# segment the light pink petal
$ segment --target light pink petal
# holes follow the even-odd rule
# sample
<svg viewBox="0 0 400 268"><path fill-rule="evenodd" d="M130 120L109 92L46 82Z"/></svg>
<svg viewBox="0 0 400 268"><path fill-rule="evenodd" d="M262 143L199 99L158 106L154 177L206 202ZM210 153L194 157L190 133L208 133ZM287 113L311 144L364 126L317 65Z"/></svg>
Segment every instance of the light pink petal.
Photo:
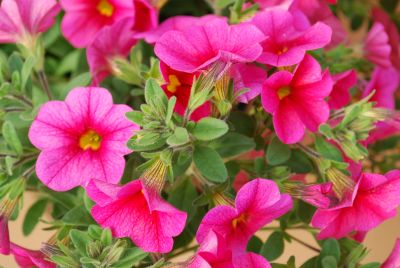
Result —
<svg viewBox="0 0 400 268"><path fill-rule="evenodd" d="M364 47L365 53L366 58L374 63L379 65L383 67L390 67L391 63L390 59L391 49L389 42L389 38L382 24L377 21L372 27L366 38Z"/></svg>
<svg viewBox="0 0 400 268"><path fill-rule="evenodd" d="M294 103L288 98L284 98L281 102L278 108L273 116L273 124L278 137L283 142L287 144L292 144L301 141L305 133L305 126L294 107Z"/></svg>
<svg viewBox="0 0 400 268"><path fill-rule="evenodd" d="M90 180L90 182L86 185L85 189L88 196L99 205L104 205L110 202L117 197L119 191L122 188L116 185L96 180Z"/></svg>

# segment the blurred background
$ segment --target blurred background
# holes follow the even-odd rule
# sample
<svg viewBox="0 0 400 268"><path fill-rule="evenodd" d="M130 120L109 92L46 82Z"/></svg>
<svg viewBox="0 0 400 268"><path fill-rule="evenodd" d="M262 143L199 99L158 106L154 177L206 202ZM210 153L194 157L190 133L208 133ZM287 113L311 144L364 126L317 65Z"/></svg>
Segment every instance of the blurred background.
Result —
<svg viewBox="0 0 400 268"><path fill-rule="evenodd" d="M375 261L382 262L385 260L390 253L394 245L395 240L400 237L400 214L397 218L387 221L368 234L365 241L365 246L371 251L364 261L366 263ZM21 215L16 222L10 222L9 226L11 239L14 242L30 249L39 249L43 241L47 241L52 235L54 233L41 230L46 227L46 224L40 223L30 236L24 237L22 230L22 222L28 209L38 198L33 192L25 192L25 204ZM289 257L293 255L296 257L296 265L298 266L308 259L314 256L314 252L306 247L294 241L290 244L286 244L284 253L276 262L285 264ZM299 230L295 230L293 231L289 231L290 234L314 246L317 246L317 244L311 235L305 231ZM0 255L0 265L6 268L19 268L12 256L6 256ZM266 231L261 231L258 236L265 241L270 232ZM45 214L42 220L51 220L50 216Z"/></svg>

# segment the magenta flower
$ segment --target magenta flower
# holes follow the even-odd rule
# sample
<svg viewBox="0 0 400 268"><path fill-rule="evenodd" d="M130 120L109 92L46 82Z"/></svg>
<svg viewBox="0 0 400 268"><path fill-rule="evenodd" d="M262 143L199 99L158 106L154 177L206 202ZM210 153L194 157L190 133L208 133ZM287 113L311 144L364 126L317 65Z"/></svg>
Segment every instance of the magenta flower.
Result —
<svg viewBox="0 0 400 268"><path fill-rule="evenodd" d="M123 173L125 160L123 156L131 152L126 145L127 141L139 127L124 117L125 113L133 109L125 105L114 105L111 94L105 89L92 87L73 89L66 98L65 102L59 101L51 101L42 106L29 131L29 138L33 145L42 151L39 156L36 165L36 172L39 179L50 188L57 191L65 191L80 185L85 186L91 178L114 183L118 183Z"/></svg>
<svg viewBox="0 0 400 268"><path fill-rule="evenodd" d="M159 26L152 30L146 33L145 41L152 44L157 42L162 35L167 32L172 30L181 31L196 25L199 26L207 23L211 20L218 19L225 21L227 21L227 17L221 17L213 15L206 15L201 17L187 16L174 16L169 18L162 22Z"/></svg>
<svg viewBox="0 0 400 268"><path fill-rule="evenodd" d="M384 26L378 22L373 25L366 38L364 44L365 57L372 62L382 67L389 67L392 65L390 60L391 48L388 42L389 38L385 31Z"/></svg>
<svg viewBox="0 0 400 268"><path fill-rule="evenodd" d="M336 46L345 41L346 41L348 35L341 22L333 13L330 8L326 1L316 0L295 0L289 10L294 13L300 12L306 15L310 23L315 24L313 23L322 22L329 26L332 30L332 37L329 44L325 47L329 49Z"/></svg>
<svg viewBox="0 0 400 268"><path fill-rule="evenodd" d="M328 71L321 73L321 68L318 62L310 56L306 55L293 74L287 71L279 71L268 78L261 93L262 103L265 110L273 115L273 124L278 137L285 143L290 144L298 142L304 137L306 127L312 131L317 131L320 124L326 122L329 117L329 106L323 98L328 97L332 89L332 80Z"/></svg>
<svg viewBox="0 0 400 268"><path fill-rule="evenodd" d="M400 239L397 239L393 249L390 255L386 261L382 264L381 268L400 268Z"/></svg>
<svg viewBox="0 0 400 268"><path fill-rule="evenodd" d="M196 74L182 72L174 70L161 61L160 64L160 69L163 77L166 83L162 85L164 91L168 98L175 96L176 98L176 102L174 110L177 113L182 116L184 115L187 108L190 97L191 88ZM206 102L198 108L191 114L190 119L196 121L208 116L211 114L211 106L210 102Z"/></svg>
<svg viewBox="0 0 400 268"><path fill-rule="evenodd" d="M155 7L151 5L149 0L133 0L134 8L135 11L134 22L132 29L135 33L135 38L144 38L147 36L148 32L156 28L158 24L158 12Z"/></svg>
<svg viewBox="0 0 400 268"><path fill-rule="evenodd" d="M314 215L312 221L312 226L321 229L317 237L319 239L332 238L339 239L353 232L366 232L376 227L384 221L395 216L397 207L400 205L400 170L394 170L384 175L367 173L362 174L359 179L359 186L354 189L353 198L353 202L349 205L342 205L328 209L318 209Z"/></svg>
<svg viewBox="0 0 400 268"><path fill-rule="evenodd" d="M262 48L259 43L264 39L264 35L254 26L249 24L228 25L226 21L219 19L213 19L206 24L200 25L194 25L181 31L168 31L158 40L155 46L155 53L160 59L173 69L184 72L192 73L206 68L217 61L228 62L251 62L257 59L262 52Z"/></svg>
<svg viewBox="0 0 400 268"><path fill-rule="evenodd" d="M0 215L0 253L6 255L10 254L10 241L8 223L8 219L4 216Z"/></svg>
<svg viewBox="0 0 400 268"><path fill-rule="evenodd" d="M173 244L173 237L177 236L183 231L187 217L186 213L178 210L166 202L155 192L144 187L141 180L135 180L121 187L115 185L97 181L91 181L86 189L88 194L96 203L92 209L91 213L96 222L105 228L110 228L114 236L119 238L124 237L130 237L135 244L146 252L153 252L166 253L172 250Z"/></svg>
<svg viewBox="0 0 400 268"><path fill-rule="evenodd" d="M116 74L120 71L116 65L116 60L125 58L129 53L132 47L138 42L133 36L133 31L131 30L130 19L128 18L119 21L113 25L104 27L96 36L96 37L92 44L88 47L87 52L88 63L90 68L91 73L94 79L94 84L99 85L109 74Z"/></svg>
<svg viewBox="0 0 400 268"><path fill-rule="evenodd" d="M266 36L267 38L261 43L263 47L263 52L257 61L274 66L287 66L299 63L303 58L307 50L312 50L324 47L326 45L330 42L332 32L329 26L319 22L309 27L305 27L305 25L292 15L289 11L278 9L274 9L258 13L252 20L252 23L258 27Z"/></svg>
<svg viewBox="0 0 400 268"><path fill-rule="evenodd" d="M270 180L262 179L254 179L242 187L237 194L235 201L235 207L224 205L218 206L210 210L204 217L197 232L196 237L197 241L201 244L204 242L209 232L213 231L221 236L232 249L235 253L245 249L249 240L254 233L262 227L273 220L283 215L292 208L292 200L290 196L286 194L281 194L276 183Z"/></svg>
<svg viewBox="0 0 400 268"><path fill-rule="evenodd" d="M4 0L1 2L0 13L0 43L21 43L28 47L30 47L39 33L46 31L52 26L55 21L55 18L61 9L57 1L53 0Z"/></svg>
<svg viewBox="0 0 400 268"><path fill-rule="evenodd" d="M104 0L93 1L89 0L61 0L61 5L65 11L65 15L62 21L61 30L66 39L75 47L81 48L87 46L92 42L99 31L104 27L112 24L121 19L128 18L132 20L131 25L133 25L135 14L135 10L134 1Z"/></svg>
<svg viewBox="0 0 400 268"><path fill-rule="evenodd" d="M247 103L257 97L261 92L263 84L267 78L267 74L265 70L253 64L247 63L249 64L243 63L234 64L231 68L230 73L231 77L233 77L235 90L236 91L246 88L248 91L238 97L238 100L243 103Z"/></svg>
<svg viewBox="0 0 400 268"><path fill-rule="evenodd" d="M338 109L342 108L347 105L351 101L351 97L350 90L357 82L357 73L353 70L349 70L338 74L332 75L332 78L334 83L333 88L329 97L328 103L331 109Z"/></svg>
<svg viewBox="0 0 400 268"><path fill-rule="evenodd" d="M227 268L267 268L271 267L267 260L258 254L252 253L241 252L237 254L233 254L233 253L226 242L221 235L218 234L211 230L207 235L193 259L189 261L189 263L184 267L191 268L210 268L214 267Z"/></svg>
<svg viewBox="0 0 400 268"><path fill-rule="evenodd" d="M44 268L55 268L56 266L55 264L46 260L45 261L46 257L42 252L38 251L31 250L23 248L15 244L11 244L11 253L13 254L16 261L21 268L29 268L33 267Z"/></svg>

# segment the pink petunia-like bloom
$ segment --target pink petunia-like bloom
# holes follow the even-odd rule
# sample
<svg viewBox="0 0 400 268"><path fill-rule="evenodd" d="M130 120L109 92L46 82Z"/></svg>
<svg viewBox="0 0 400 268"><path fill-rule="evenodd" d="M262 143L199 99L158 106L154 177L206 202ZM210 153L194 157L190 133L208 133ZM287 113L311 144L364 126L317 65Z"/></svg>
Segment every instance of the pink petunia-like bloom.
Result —
<svg viewBox="0 0 400 268"><path fill-rule="evenodd" d="M223 21L227 21L227 17L221 17L214 15L206 15L201 17L187 16L177 16L171 17L162 22L159 26L152 30L147 33L145 39L147 43L153 44L157 42L163 34L167 32L172 30L181 31L196 25L203 25L209 22L210 20L219 19Z"/></svg>
<svg viewBox="0 0 400 268"><path fill-rule="evenodd" d="M215 267L224 268L267 268L271 267L267 260L258 254L252 253L241 252L238 254L234 254L222 236L215 232L211 230L207 235L203 242L200 245L200 247L193 259L191 259L185 267L188 268L211 268Z"/></svg>
<svg viewBox="0 0 400 268"><path fill-rule="evenodd" d="M204 242L209 232L212 231L222 236L234 253L241 252L246 249L247 243L254 233L266 224L288 212L293 206L291 197L286 194L281 194L278 187L274 181L265 179L258 178L251 181L242 187L237 194L234 207L226 205L220 205L210 210L204 217L198 229L196 236L197 241L201 244Z"/></svg>
<svg viewBox="0 0 400 268"><path fill-rule="evenodd" d="M313 227L322 229L316 238L320 239L333 238L338 239L354 232L366 232L376 227L384 221L395 216L397 207L400 205L400 170L394 170L384 175L367 173L363 173L359 178L358 187L355 188L352 198L352 203L347 205L342 205L328 209L318 209L314 215L311 223Z"/></svg>
<svg viewBox="0 0 400 268"><path fill-rule="evenodd" d="M105 27L113 24L120 20L129 18L132 31L134 31L135 38L143 38L146 32L157 26L157 10L146 0L132 0L128 1L114 0L61 0L61 4L66 13L63 19L61 27L62 32L65 37L74 47L81 48L86 47L91 44L100 30Z"/></svg>
<svg viewBox="0 0 400 268"><path fill-rule="evenodd" d="M311 24L322 22L329 26L332 30L332 37L329 44L325 47L328 49L336 46L345 41L348 35L340 20L339 20L331 10L328 4L326 2L328 1L314 0L295 0L289 9L292 13L296 13L300 12L305 15Z"/></svg>
<svg viewBox="0 0 400 268"><path fill-rule="evenodd" d="M6 217L2 216L0 216L0 253L6 255L10 254L10 241L8 224L8 220Z"/></svg>
<svg viewBox="0 0 400 268"><path fill-rule="evenodd" d="M197 74L187 73L182 72L174 70L161 61L160 64L160 69L165 82L162 87L168 98L175 96L176 98L176 102L174 111L183 117L187 108L190 97L191 88L193 83L193 81ZM211 106L210 102L206 102L195 110L191 115L189 119L196 121L208 116L211 114Z"/></svg>
<svg viewBox="0 0 400 268"><path fill-rule="evenodd" d="M11 246L11 254L15 256L14 257L19 267L24 268L38 267L39 268L55 268L56 266L55 264L46 260L46 256L41 252L39 251L31 250L24 248L12 243Z"/></svg>
<svg viewBox="0 0 400 268"><path fill-rule="evenodd" d="M242 94L238 98L239 101L243 103L247 103L257 97L261 93L263 84L267 78L267 74L265 70L253 64L247 63L237 63L232 66L230 70L230 76L233 77L235 91L241 90L245 88L249 90Z"/></svg>
<svg viewBox="0 0 400 268"><path fill-rule="evenodd" d="M263 52L257 61L277 67L294 65L300 62L303 58L307 50L312 50L324 47L326 45L330 42L332 33L330 27L323 23L318 22L313 25L308 27L294 16L292 13L286 10L277 9L273 9L258 13L251 22L261 30L266 35L266 39L261 43L263 47Z"/></svg>
<svg viewBox="0 0 400 268"><path fill-rule="evenodd" d="M39 156L36 165L36 172L39 179L50 188L57 191L65 191L80 185L85 186L91 178L112 183L118 183L123 173L125 165L125 160L123 156L131 152L126 145L128 139L140 128L125 117L125 113L133 110L125 105L114 105L111 94L106 89L93 87L73 89L67 96L65 102L59 101L51 101L42 106L29 131L29 138L32 144L42 151Z"/></svg>
<svg viewBox="0 0 400 268"><path fill-rule="evenodd" d="M389 38L382 24L376 21L372 27L367 36L364 42L364 50L365 58L378 65L382 67L389 67L392 65L390 60L391 48L388 42Z"/></svg>
<svg viewBox="0 0 400 268"><path fill-rule="evenodd" d="M400 268L400 239L397 239L395 243L394 247L390 255L386 261L382 264L381 268Z"/></svg>
<svg viewBox="0 0 400 268"><path fill-rule="evenodd" d="M115 75L120 71L116 63L117 59L125 59L133 46L137 43L137 39L133 37L133 32L130 25L130 20L129 18L123 19L110 26L107 26L100 30L92 44L88 47L87 52L88 63L90 68L90 71L93 77L95 85L99 85L105 78L111 74Z"/></svg>
<svg viewBox="0 0 400 268"><path fill-rule="evenodd" d="M176 209L165 201L155 192L145 187L141 180L135 180L121 187L103 182L99 181L91 181L86 189L88 196L97 203L92 209L91 213L96 222L105 228L110 228L114 236L119 238L124 237L130 237L133 242L144 251L149 252L153 252L166 253L172 250L173 244L173 237L177 236L183 231L187 217L186 213Z"/></svg>
<svg viewBox="0 0 400 268"><path fill-rule="evenodd" d="M61 9L57 1L53 0L4 0L1 2L0 13L0 43L20 43L28 47L32 46L38 34L47 30L54 24L55 18Z"/></svg>
<svg viewBox="0 0 400 268"><path fill-rule="evenodd" d="M338 109L342 108L347 105L351 101L351 97L350 90L357 82L357 73L353 70L349 70L338 74L332 75L332 78L334 83L333 88L329 97L328 103L331 109Z"/></svg>
<svg viewBox="0 0 400 268"><path fill-rule="evenodd" d="M229 26L226 21L219 19L213 19L206 24L198 25L194 25L181 31L169 31L162 35L155 45L155 54L164 62L173 69L184 72L191 73L206 69L212 64L216 62L232 63L243 62L251 62L257 59L263 50L259 43L266 37L254 26L246 23Z"/></svg>
<svg viewBox="0 0 400 268"><path fill-rule="evenodd" d="M273 124L278 137L283 142L289 144L295 143L301 141L305 133L306 128L312 131L317 131L320 124L326 122L329 117L330 110L328 103L323 99L331 93L333 83L328 71L321 73L321 66L313 57L306 55L293 73L286 71L279 71L268 78L261 93L262 104L265 110L273 115Z"/></svg>

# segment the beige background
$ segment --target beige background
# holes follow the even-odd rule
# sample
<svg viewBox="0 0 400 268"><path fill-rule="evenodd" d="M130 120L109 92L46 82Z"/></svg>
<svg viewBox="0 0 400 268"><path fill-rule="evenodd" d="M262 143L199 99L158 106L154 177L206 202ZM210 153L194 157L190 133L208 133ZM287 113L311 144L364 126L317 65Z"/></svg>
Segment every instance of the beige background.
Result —
<svg viewBox="0 0 400 268"><path fill-rule="evenodd" d="M384 261L389 254L394 244L395 239L400 237L400 215L395 219L389 220L368 234L365 243L370 252L366 259L366 262L375 261ZM48 240L53 233L40 230L47 225L41 223L29 237L24 237L22 233L22 222L26 212L32 202L37 199L36 195L28 191L25 196L25 205L20 216L16 222L10 222L10 230L11 240L30 249L39 249L42 242ZM314 252L295 242L291 244L286 244L285 253L277 260L284 264L288 258L292 255L296 256L297 264L298 265L314 255ZM295 236L316 246L316 242L313 239L310 234L304 231L291 231L290 233ZM18 268L13 258L14 257L0 255L0 264L5 268ZM267 231L260 234L263 237L267 237L269 233ZM48 215L44 218L50 219Z"/></svg>

